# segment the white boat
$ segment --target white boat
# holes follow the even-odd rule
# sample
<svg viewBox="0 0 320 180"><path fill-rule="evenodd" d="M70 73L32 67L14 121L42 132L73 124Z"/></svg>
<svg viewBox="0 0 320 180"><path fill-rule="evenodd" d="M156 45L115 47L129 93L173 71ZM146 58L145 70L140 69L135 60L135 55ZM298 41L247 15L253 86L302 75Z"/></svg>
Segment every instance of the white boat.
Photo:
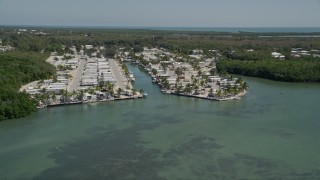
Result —
<svg viewBox="0 0 320 180"><path fill-rule="evenodd" d="M130 72L129 77L131 80L131 81L135 81L134 75L131 73Z"/></svg>

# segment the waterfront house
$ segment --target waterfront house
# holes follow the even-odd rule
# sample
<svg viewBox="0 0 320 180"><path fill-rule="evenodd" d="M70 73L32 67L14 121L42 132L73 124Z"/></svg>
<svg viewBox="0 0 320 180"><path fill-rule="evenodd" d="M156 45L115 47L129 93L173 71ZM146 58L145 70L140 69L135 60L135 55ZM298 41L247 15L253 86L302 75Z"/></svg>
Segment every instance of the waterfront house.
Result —
<svg viewBox="0 0 320 180"><path fill-rule="evenodd" d="M176 78L170 77L172 78L168 78L167 80L170 85L172 85L176 84Z"/></svg>
<svg viewBox="0 0 320 180"><path fill-rule="evenodd" d="M25 90L26 92L27 93L31 95L39 94L40 93L40 89L36 89L33 87L29 87Z"/></svg>
<svg viewBox="0 0 320 180"><path fill-rule="evenodd" d="M64 76L58 76L57 79L57 81L65 84L68 84L68 79Z"/></svg>
<svg viewBox="0 0 320 180"><path fill-rule="evenodd" d="M60 94L62 90L65 90L66 89L66 85L63 83L52 83L46 88L47 92L54 92L56 94Z"/></svg>
<svg viewBox="0 0 320 180"><path fill-rule="evenodd" d="M82 79L81 82L81 86L94 86L98 85L98 80L96 79Z"/></svg>
<svg viewBox="0 0 320 180"><path fill-rule="evenodd" d="M192 55L202 55L203 54L203 50L195 49L196 50L192 50Z"/></svg>
<svg viewBox="0 0 320 180"><path fill-rule="evenodd" d="M209 81L212 82L216 82L221 81L221 77L215 76L208 76Z"/></svg>
<svg viewBox="0 0 320 180"><path fill-rule="evenodd" d="M93 45L85 45L85 48L88 49L93 49Z"/></svg>
<svg viewBox="0 0 320 180"><path fill-rule="evenodd" d="M276 52L273 52L271 53L272 57L282 60L285 60L285 56L280 53Z"/></svg>

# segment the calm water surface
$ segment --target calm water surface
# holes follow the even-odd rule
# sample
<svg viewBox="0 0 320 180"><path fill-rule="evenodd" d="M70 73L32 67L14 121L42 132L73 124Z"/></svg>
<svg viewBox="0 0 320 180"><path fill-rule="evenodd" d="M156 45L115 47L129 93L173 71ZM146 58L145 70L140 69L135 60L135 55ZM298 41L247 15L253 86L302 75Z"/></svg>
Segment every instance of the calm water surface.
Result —
<svg viewBox="0 0 320 180"><path fill-rule="evenodd" d="M151 83L150 78L136 67L128 66L135 75L137 80L135 87L144 89L148 94L148 98L144 99L80 105L43 109L27 118L0 122L0 179L181 179L270 179L274 178L287 179L320 179L320 133L319 129L320 125L320 84L301 84L283 83L244 77L250 86L249 94L240 101L220 102L174 96L161 94L158 87Z"/></svg>

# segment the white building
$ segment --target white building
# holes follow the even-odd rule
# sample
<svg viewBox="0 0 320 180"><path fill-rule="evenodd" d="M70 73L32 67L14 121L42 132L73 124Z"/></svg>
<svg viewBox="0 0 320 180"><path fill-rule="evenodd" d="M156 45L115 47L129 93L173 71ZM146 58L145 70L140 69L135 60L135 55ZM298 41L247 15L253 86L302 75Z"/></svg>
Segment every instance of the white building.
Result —
<svg viewBox="0 0 320 180"><path fill-rule="evenodd" d="M277 58L281 60L284 60L285 58L285 56L280 53L277 52L273 52L271 53L272 57Z"/></svg>
<svg viewBox="0 0 320 180"><path fill-rule="evenodd" d="M88 49L93 49L93 45L85 45L85 48Z"/></svg>

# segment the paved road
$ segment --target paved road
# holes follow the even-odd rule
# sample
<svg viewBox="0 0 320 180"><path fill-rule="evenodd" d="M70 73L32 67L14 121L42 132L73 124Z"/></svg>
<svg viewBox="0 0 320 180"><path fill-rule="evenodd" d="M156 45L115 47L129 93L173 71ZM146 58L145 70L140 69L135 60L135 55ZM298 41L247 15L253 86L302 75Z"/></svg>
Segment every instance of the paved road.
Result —
<svg viewBox="0 0 320 180"><path fill-rule="evenodd" d="M73 77L71 81L69 83L68 87L68 91L71 91L78 90L80 86L81 77L84 67L86 63L86 60L82 59L81 60L79 56L77 56L75 57L80 59L78 67L73 73L72 75Z"/></svg>
<svg viewBox="0 0 320 180"><path fill-rule="evenodd" d="M121 89L125 89L126 87L123 81L123 76L121 72L120 73L121 69L120 68L122 67L119 67L117 62L113 59L109 59L111 69L115 78L117 82L117 86L121 88Z"/></svg>

